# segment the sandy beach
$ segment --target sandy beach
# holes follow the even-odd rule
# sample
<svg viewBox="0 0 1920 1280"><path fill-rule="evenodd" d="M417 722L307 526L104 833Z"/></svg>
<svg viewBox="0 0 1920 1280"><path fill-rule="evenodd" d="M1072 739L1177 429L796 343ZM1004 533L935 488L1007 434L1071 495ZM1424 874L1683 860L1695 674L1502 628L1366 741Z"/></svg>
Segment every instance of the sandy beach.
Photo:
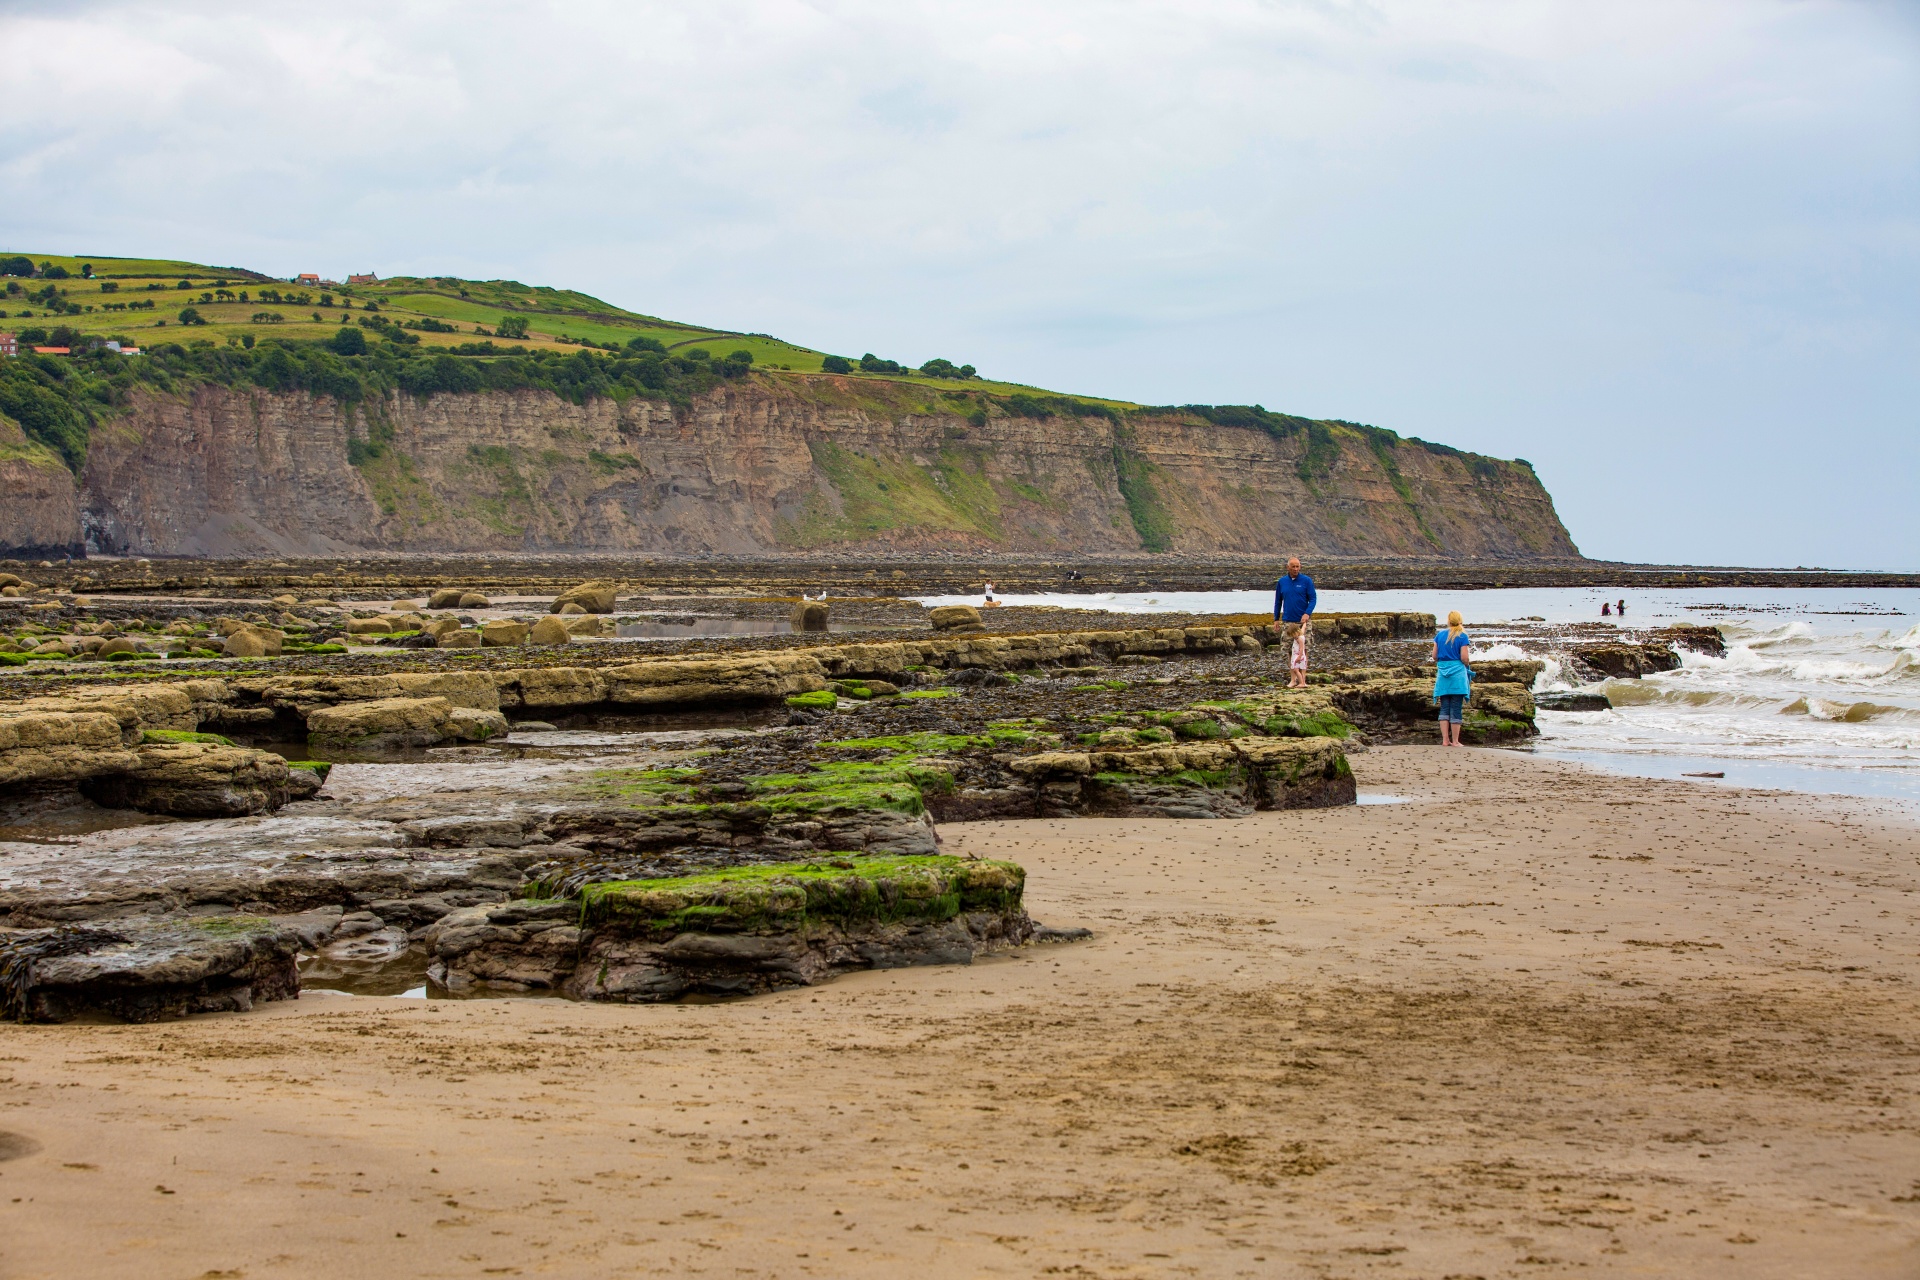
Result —
<svg viewBox="0 0 1920 1280"><path fill-rule="evenodd" d="M820 987L725 1004L610 1008L550 1000L421 1001L328 995L170 1024L0 1028L0 1276L30 1278L557 1275L872 1276L1551 1276L1908 1277L1920 1275L1920 1002L1916 1002L1920 833L1886 804L1606 776L1509 752L1397 747L1354 756L1362 791L1406 802L1206 821L1094 819L948 825L947 850L1020 860L1036 919L1094 929L1092 942L1025 948L972 966L863 973Z"/></svg>

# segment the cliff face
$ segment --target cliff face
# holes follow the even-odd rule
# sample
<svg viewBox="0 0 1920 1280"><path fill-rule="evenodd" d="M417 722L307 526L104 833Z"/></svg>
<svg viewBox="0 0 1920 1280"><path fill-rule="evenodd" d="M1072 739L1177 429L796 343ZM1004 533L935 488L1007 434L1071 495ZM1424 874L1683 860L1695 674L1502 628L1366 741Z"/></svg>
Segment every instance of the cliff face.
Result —
<svg viewBox="0 0 1920 1280"><path fill-rule="evenodd" d="M542 391L439 395L348 407L324 397L202 385L188 398L149 397L95 433L69 517L49 498L32 524L17 510L0 511L0 544L54 545L51 520L97 551L128 554L322 554L365 549L433 551L544 550L775 552L854 545L899 550L1226 551L1515 558L1577 556L1544 491L1528 467L1377 439L1339 426L1277 438L1257 429L1216 426L1184 414L1030 418L943 412L940 393L863 380L754 377L725 384L687 409L641 398L573 404Z"/></svg>
<svg viewBox="0 0 1920 1280"><path fill-rule="evenodd" d="M0 415L0 513L0 549L12 550L15 555L39 557L81 553L79 493L63 461L51 450L30 440L15 422Z"/></svg>

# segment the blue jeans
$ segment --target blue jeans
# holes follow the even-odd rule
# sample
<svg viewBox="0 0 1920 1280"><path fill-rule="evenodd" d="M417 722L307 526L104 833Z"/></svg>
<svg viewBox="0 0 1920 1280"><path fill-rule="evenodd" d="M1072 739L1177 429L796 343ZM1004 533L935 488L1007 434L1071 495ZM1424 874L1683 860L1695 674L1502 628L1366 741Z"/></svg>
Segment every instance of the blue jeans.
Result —
<svg viewBox="0 0 1920 1280"><path fill-rule="evenodd" d="M1463 721L1466 698L1464 695L1441 695L1439 699L1439 720L1458 724Z"/></svg>

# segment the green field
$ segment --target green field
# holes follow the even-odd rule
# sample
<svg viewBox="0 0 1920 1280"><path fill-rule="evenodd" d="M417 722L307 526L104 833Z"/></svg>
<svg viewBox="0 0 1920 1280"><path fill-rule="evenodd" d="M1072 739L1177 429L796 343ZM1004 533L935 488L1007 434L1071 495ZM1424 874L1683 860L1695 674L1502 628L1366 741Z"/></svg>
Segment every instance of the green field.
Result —
<svg viewBox="0 0 1920 1280"><path fill-rule="evenodd" d="M827 354L766 335L735 333L628 311L585 293L512 281L398 277L363 286L302 286L246 269L171 260L62 255L0 250L0 260L24 256L38 269L58 266L68 277L0 277L0 333L59 326L141 347L208 340L216 346L241 345L267 337L314 341L330 338L342 326L378 316L406 328L424 348L482 341L509 342L531 351L625 344L637 337L655 339L678 356L703 348L717 361L740 349L750 352L757 370L819 376ZM922 375L860 372L856 369L847 380L916 384L932 390L960 390L1006 395L1054 392L976 377L962 381ZM525 321L525 338L499 337L502 321ZM1074 397L1118 409L1135 407L1122 401ZM451 326L451 333L413 327L421 323ZM198 323L181 323L189 307Z"/></svg>

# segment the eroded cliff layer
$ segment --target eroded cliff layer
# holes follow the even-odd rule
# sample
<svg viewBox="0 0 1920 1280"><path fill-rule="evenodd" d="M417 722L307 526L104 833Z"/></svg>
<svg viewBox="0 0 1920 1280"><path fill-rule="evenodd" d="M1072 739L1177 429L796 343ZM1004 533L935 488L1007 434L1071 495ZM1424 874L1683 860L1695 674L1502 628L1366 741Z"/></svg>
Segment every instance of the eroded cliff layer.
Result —
<svg viewBox="0 0 1920 1280"><path fill-rule="evenodd" d="M203 384L178 396L139 392L129 411L96 428L74 491L0 513L0 545L44 547L82 541L95 551L125 554L323 554L362 550L422 551L561 550L758 553L864 546L879 550L1229 551L1520 559L1579 555L1532 469L1337 423L1283 430L1220 424L1181 410L1098 416L1020 416L931 392L857 380L751 375L680 404L644 397L567 400L541 390L340 400L316 394Z"/></svg>
<svg viewBox="0 0 1920 1280"><path fill-rule="evenodd" d="M0 549L20 557L74 554L81 551L80 494L61 458L50 449L29 439L17 424L0 415L0 493L6 496L0 507Z"/></svg>

